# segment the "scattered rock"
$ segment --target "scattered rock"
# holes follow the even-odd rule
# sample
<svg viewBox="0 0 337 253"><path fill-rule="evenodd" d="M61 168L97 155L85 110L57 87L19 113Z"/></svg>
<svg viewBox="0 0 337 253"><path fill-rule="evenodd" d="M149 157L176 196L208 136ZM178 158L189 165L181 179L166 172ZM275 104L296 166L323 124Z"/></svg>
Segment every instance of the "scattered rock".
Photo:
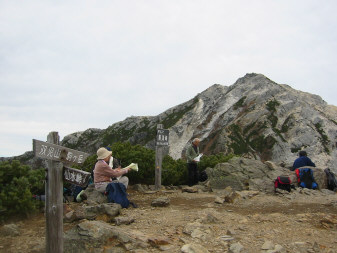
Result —
<svg viewBox="0 0 337 253"><path fill-rule="evenodd" d="M146 185L138 184L136 184L132 186L132 189L136 191L144 193L145 192L149 190L148 186Z"/></svg>
<svg viewBox="0 0 337 253"><path fill-rule="evenodd" d="M202 229L203 227L203 226L201 223L197 222L192 222L194 223L189 223L184 227L183 232L186 234L191 235L194 230L198 229Z"/></svg>
<svg viewBox="0 0 337 253"><path fill-rule="evenodd" d="M226 201L224 199L218 196L217 195L214 202L218 204L222 204Z"/></svg>
<svg viewBox="0 0 337 253"><path fill-rule="evenodd" d="M3 236L19 236L20 234L19 227L15 224L8 224L6 225L5 225L1 228L0 233Z"/></svg>
<svg viewBox="0 0 337 253"><path fill-rule="evenodd" d="M182 192L194 193L198 193L198 188L196 187L183 187L182 190Z"/></svg>
<svg viewBox="0 0 337 253"><path fill-rule="evenodd" d="M208 253L209 251L207 249L202 246L198 244L186 244L181 248L181 252L186 253Z"/></svg>
<svg viewBox="0 0 337 253"><path fill-rule="evenodd" d="M145 191L144 194L154 194L158 192L159 191L154 190L156 191Z"/></svg>
<svg viewBox="0 0 337 253"><path fill-rule="evenodd" d="M116 217L115 216L114 221L117 226L122 225L128 225L134 222L135 220L134 218L126 217Z"/></svg>
<svg viewBox="0 0 337 253"><path fill-rule="evenodd" d="M236 233L234 229L228 229L227 231L227 235L236 235Z"/></svg>
<svg viewBox="0 0 337 253"><path fill-rule="evenodd" d="M254 197L262 193L259 191L239 191L241 192L236 192L244 199L249 199Z"/></svg>
<svg viewBox="0 0 337 253"><path fill-rule="evenodd" d="M109 241L115 245L122 245L129 250L136 248L139 248L139 244L144 247L148 247L150 245L145 242L141 240L133 234L125 232L117 227L101 221L84 221L65 233L64 238L64 252L82 253L85 252L95 252L94 250L98 248L103 248L107 241Z"/></svg>
<svg viewBox="0 0 337 253"><path fill-rule="evenodd" d="M168 245L170 240L168 240L170 239L162 236L152 236L148 238L148 242L152 245L157 247L160 246L164 245Z"/></svg>
<svg viewBox="0 0 337 253"><path fill-rule="evenodd" d="M274 249L274 244L270 241L264 241L266 242L262 245L261 249L264 250L269 250Z"/></svg>
<svg viewBox="0 0 337 253"><path fill-rule="evenodd" d="M241 200L241 196L240 194L236 192L232 192L230 195L225 197L225 201L231 203L235 203Z"/></svg>
<svg viewBox="0 0 337 253"><path fill-rule="evenodd" d="M71 222L84 219L91 220L95 219L99 216L104 215L108 215L104 218L99 218L101 219L111 221L115 216L119 215L121 208L122 207L118 204L114 203L105 203L103 204L91 206L84 205L80 206L76 209L65 214L64 217L64 222Z"/></svg>
<svg viewBox="0 0 337 253"><path fill-rule="evenodd" d="M320 222L321 226L326 229L331 229L335 227L336 229L337 227L337 215L331 216L333 215L328 215L324 217L320 220Z"/></svg>
<svg viewBox="0 0 337 253"><path fill-rule="evenodd" d="M169 198L165 197L160 197L152 201L151 206L156 207L165 207L169 206L170 202Z"/></svg>
<svg viewBox="0 0 337 253"><path fill-rule="evenodd" d="M243 245L238 242L239 243L235 243L233 244L229 247L229 251L227 252L232 253L238 253L243 252L244 248Z"/></svg>

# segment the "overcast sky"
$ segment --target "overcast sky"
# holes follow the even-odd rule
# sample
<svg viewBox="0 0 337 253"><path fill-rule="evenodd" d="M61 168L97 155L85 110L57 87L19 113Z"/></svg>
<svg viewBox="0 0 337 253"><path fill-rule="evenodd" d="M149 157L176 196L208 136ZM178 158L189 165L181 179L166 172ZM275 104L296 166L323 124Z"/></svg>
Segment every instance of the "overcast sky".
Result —
<svg viewBox="0 0 337 253"><path fill-rule="evenodd" d="M0 0L0 156L14 156L32 150L32 138L45 141L49 132L58 131L61 139L66 135L91 128L105 128L130 116L154 116L169 108L184 102L216 83L228 86L247 73L261 73L277 83L286 83L295 89L319 95L329 104L337 105L337 17L337 0L316 1L310 0L221 0L217 1L181 0L149 0L51 1L42 0L33 1Z"/></svg>

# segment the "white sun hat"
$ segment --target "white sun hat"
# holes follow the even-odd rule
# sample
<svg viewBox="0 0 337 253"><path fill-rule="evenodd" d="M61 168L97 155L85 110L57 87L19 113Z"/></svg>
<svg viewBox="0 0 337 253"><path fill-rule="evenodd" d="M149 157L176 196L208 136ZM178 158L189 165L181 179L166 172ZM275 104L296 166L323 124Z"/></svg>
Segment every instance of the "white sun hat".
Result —
<svg viewBox="0 0 337 253"><path fill-rule="evenodd" d="M110 155L112 155L112 151L108 151L106 148L102 147L98 149L97 152L97 160L101 160L106 158Z"/></svg>

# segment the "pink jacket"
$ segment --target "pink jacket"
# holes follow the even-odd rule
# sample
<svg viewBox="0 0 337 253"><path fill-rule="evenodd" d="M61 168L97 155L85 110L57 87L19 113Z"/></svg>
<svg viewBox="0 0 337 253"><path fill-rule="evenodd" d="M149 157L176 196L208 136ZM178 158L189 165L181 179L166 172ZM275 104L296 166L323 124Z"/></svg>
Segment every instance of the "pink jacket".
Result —
<svg viewBox="0 0 337 253"><path fill-rule="evenodd" d="M110 178L118 177L123 175L127 173L129 171L126 169L113 169L103 160L98 160L95 165L95 167L93 171L94 173L94 183L106 182L110 182L113 180Z"/></svg>

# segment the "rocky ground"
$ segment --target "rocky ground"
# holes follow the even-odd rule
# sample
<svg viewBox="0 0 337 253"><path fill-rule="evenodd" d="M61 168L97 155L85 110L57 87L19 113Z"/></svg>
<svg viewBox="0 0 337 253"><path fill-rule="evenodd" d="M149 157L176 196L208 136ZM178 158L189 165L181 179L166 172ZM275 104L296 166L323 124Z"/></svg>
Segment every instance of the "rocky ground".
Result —
<svg viewBox="0 0 337 253"><path fill-rule="evenodd" d="M122 224L110 223L115 227L129 234L137 235L138 239L147 244L131 247L121 243L117 245L115 240L106 241L105 245L90 252L218 252L329 252L337 252L337 194L328 190L318 191L298 189L289 193L285 192L280 194L265 194L261 192L238 192L238 196L232 203L224 201L224 191L212 192L184 192L180 189L142 192L129 189L129 199L137 204L139 208L122 209L118 217L133 221L131 224ZM45 216L41 213L30 218L17 221L6 221L6 224L1 225L0 252L45 252ZM169 200L169 205L164 207L155 207L150 204L159 197L163 197ZM64 223L65 234L75 226L83 222L83 220L70 223ZM72 202L68 207L73 210L78 205L85 205Z"/></svg>

